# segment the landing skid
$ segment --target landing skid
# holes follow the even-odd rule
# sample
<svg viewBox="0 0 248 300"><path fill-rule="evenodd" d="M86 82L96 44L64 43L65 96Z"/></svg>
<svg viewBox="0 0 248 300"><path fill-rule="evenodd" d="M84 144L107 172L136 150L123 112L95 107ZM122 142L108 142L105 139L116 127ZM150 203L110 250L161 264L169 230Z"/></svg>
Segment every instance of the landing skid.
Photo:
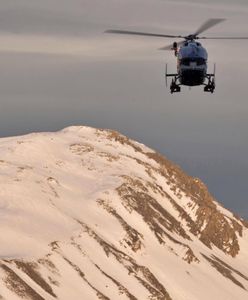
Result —
<svg viewBox="0 0 248 300"><path fill-rule="evenodd" d="M171 95L172 94L176 92L180 92L181 91L181 87L180 86L177 82L177 81L179 77L180 76L176 76L172 79L171 83L170 88Z"/></svg>
<svg viewBox="0 0 248 300"><path fill-rule="evenodd" d="M208 82L203 84L205 85L204 89L204 92L209 92L213 93L215 89L215 70L216 68L214 63L214 73L210 74L208 74L207 73L206 78Z"/></svg>
<svg viewBox="0 0 248 300"><path fill-rule="evenodd" d="M215 81L214 77L210 77L210 79L208 79L208 83L206 85L205 83L204 92L209 92L213 93L215 89Z"/></svg>
<svg viewBox="0 0 248 300"><path fill-rule="evenodd" d="M170 90L171 94L176 93L181 91L180 83L179 82L180 76L178 73L170 74L167 73L167 65L166 63L165 77L166 83L166 87L167 85L167 78L169 77L173 77L173 78L170 85ZM215 64L214 66L214 72L210 74L206 74L205 78L206 84L205 82L203 83L204 87L204 92L208 92L213 93L215 89Z"/></svg>
<svg viewBox="0 0 248 300"><path fill-rule="evenodd" d="M167 88L167 78L170 77L174 77L171 82L170 86L170 90L171 94L178 92L182 91L181 90L180 84L178 83L177 83L180 77L177 73L172 74L168 74L167 71L167 63L166 65L165 75L166 85Z"/></svg>

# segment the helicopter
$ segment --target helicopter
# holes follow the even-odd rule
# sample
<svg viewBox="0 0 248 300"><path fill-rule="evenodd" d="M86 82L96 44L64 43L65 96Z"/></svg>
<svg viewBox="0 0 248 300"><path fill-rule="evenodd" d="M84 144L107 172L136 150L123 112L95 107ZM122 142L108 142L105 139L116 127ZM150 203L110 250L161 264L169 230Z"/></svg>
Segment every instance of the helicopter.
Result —
<svg viewBox="0 0 248 300"><path fill-rule="evenodd" d="M222 40L227 39L233 40L248 39L248 37L212 37L198 36L202 33L212 27L226 20L222 18L211 18L204 22L193 34L185 35L172 35L155 33L141 32L137 31L117 30L112 29L104 31L105 33L135 35L167 38L184 39L178 42L173 42L173 44L158 49L161 50L170 50L174 51L175 56L177 59L177 73L167 73L167 63L165 71L166 85L167 85L167 77L173 77L170 86L170 93L181 92L181 85L188 86L190 87L204 85L204 92L208 92L213 93L215 89L215 63L214 65L214 73L208 73L207 68L208 53L198 40L203 39L201 40L211 39L215 40L220 39Z"/></svg>

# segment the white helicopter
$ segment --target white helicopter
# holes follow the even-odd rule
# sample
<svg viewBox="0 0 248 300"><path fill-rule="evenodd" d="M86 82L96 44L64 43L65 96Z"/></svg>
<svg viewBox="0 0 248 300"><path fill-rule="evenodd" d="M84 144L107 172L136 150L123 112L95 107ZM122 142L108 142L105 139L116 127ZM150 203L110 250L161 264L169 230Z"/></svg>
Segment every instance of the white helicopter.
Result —
<svg viewBox="0 0 248 300"><path fill-rule="evenodd" d="M181 90L181 85L190 86L195 86L204 85L204 91L213 93L215 89L215 64L214 67L214 73L207 73L207 63L208 55L206 49L197 41L200 39L232 39L236 40L241 39L248 39L248 37L212 37L198 36L203 32L212 27L225 20L226 19L212 18L203 23L195 33L184 36L182 35L172 35L151 33L134 31L118 30L107 30L106 33L135 35L168 38L180 38L184 39L183 41L175 42L171 45L158 49L161 50L173 50L177 59L177 73L171 74L167 74L167 64L166 66L165 77L167 83L167 77L173 77L170 87L171 93L180 92Z"/></svg>

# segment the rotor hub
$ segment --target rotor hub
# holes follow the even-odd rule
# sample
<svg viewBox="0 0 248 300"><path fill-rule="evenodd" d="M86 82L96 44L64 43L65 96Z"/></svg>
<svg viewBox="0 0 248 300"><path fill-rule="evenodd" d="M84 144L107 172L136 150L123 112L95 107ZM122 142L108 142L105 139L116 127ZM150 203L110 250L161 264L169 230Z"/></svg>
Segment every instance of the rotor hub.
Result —
<svg viewBox="0 0 248 300"><path fill-rule="evenodd" d="M188 41L192 41L196 39L200 39L199 38L197 35L191 34L187 36L184 38Z"/></svg>

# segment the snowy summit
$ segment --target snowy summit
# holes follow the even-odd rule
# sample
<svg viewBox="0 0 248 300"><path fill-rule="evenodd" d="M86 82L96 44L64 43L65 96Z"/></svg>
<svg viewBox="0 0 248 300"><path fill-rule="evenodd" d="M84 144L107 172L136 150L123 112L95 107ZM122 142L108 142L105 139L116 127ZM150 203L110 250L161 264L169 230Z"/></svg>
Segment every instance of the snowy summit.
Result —
<svg viewBox="0 0 248 300"><path fill-rule="evenodd" d="M114 131L81 127L68 127L57 133L36 133L23 136L0 139L0 299L9 300L31 299L36 300L78 300L110 299L197 300L221 299L230 300L243 300L248 298L248 223L225 209L213 199L206 187L199 179L189 177L177 166L153 150Z"/></svg>

